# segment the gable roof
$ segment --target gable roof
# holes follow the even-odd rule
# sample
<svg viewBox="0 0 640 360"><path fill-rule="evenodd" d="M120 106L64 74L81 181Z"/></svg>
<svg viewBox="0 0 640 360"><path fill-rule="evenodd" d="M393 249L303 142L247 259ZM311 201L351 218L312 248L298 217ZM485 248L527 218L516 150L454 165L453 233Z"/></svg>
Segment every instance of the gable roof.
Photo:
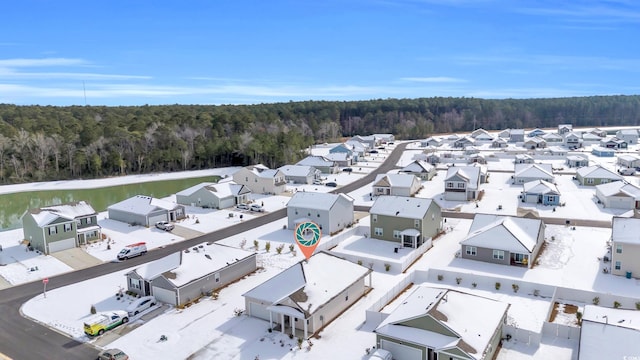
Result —
<svg viewBox="0 0 640 360"><path fill-rule="evenodd" d="M177 192L176 195L185 196L190 196L194 194L196 192L204 187L216 184L213 182L203 182L198 184L197 184L181 191Z"/></svg>
<svg viewBox="0 0 640 360"><path fill-rule="evenodd" d="M204 189L212 193L216 197L220 199L236 196L251 192L246 186L238 184L232 182L210 183L206 182L194 186L177 193L175 195L187 196L194 195L192 194L199 190Z"/></svg>
<svg viewBox="0 0 640 360"><path fill-rule="evenodd" d="M180 205L172 202L143 195L137 195L107 207L110 210L116 210L140 214L148 214L159 209L172 210L182 205Z"/></svg>
<svg viewBox="0 0 640 360"><path fill-rule="evenodd" d="M514 176L517 177L545 178L553 178L552 165L550 164L516 164Z"/></svg>
<svg viewBox="0 0 640 360"><path fill-rule="evenodd" d="M90 216L96 214L96 211L85 201L80 201L76 202L72 202L58 205L54 205L38 208L30 209L29 213L34 220L40 227L46 225L59 218L62 218L70 221L80 217Z"/></svg>
<svg viewBox="0 0 640 360"><path fill-rule="evenodd" d="M432 204L434 204L439 207L440 206L431 199L400 196L378 196L369 211L370 214L374 214L404 218L417 219L423 219Z"/></svg>
<svg viewBox="0 0 640 360"><path fill-rule="evenodd" d="M286 205L288 207L294 207L310 209L329 210L333 207L335 203L342 199L352 204L354 203L354 199L345 194L338 194L314 192L298 191L292 197Z"/></svg>
<svg viewBox="0 0 640 360"><path fill-rule="evenodd" d="M455 166L448 168L445 180L446 181L454 177L460 177L468 182L468 188L472 189L477 187L479 183L480 175L480 167L470 166Z"/></svg>
<svg viewBox="0 0 640 360"><path fill-rule="evenodd" d="M624 181L615 181L607 183L596 185L596 191L600 193L605 197L614 196L618 196L622 195L631 197L640 200L640 188Z"/></svg>
<svg viewBox="0 0 640 360"><path fill-rule="evenodd" d="M326 158L322 156L318 156L310 155L296 163L296 165L304 165L316 167L331 167L335 166L335 165L334 161L329 160Z"/></svg>
<svg viewBox="0 0 640 360"><path fill-rule="evenodd" d="M523 184L523 190L525 193L538 194L553 194L558 195L560 194L556 185L548 182L544 180L535 180Z"/></svg>
<svg viewBox="0 0 640 360"><path fill-rule="evenodd" d="M431 164L426 161L422 160L415 160L400 170L401 172L424 173L428 173L436 169L435 168L432 164Z"/></svg>
<svg viewBox="0 0 640 360"><path fill-rule="evenodd" d="M128 273L134 272L138 274L142 279L150 280L160 275L165 272L172 270L176 268L180 265L181 259L181 252L176 252L162 258L149 262L135 269Z"/></svg>
<svg viewBox="0 0 640 360"><path fill-rule="evenodd" d="M582 319L579 349L580 349L579 360L619 359L630 358L629 354L637 354L640 340L640 314L635 310L628 310L609 308L603 306L585 305L583 319Z"/></svg>
<svg viewBox="0 0 640 360"><path fill-rule="evenodd" d="M612 220L612 241L633 244L640 245L640 239L638 235L640 232L640 219L636 218L628 218L618 217L614 216Z"/></svg>
<svg viewBox="0 0 640 360"><path fill-rule="evenodd" d="M415 175L411 174L402 173L400 174L378 174L373 182L373 186L395 187L410 188L416 181L421 182Z"/></svg>
<svg viewBox="0 0 640 360"><path fill-rule="evenodd" d="M520 253L523 252L530 252L535 248L542 223L540 219L534 219L495 215L485 214L476 214L473 221L468 234L459 244Z"/></svg>
<svg viewBox="0 0 640 360"><path fill-rule="evenodd" d="M345 161L351 158L349 154L345 152L338 152L334 153L331 153L324 155L325 159L335 162L338 161Z"/></svg>
<svg viewBox="0 0 640 360"><path fill-rule="evenodd" d="M316 172L320 172L316 168L306 165L284 165L278 169L287 176L293 176L300 177L313 176Z"/></svg>
<svg viewBox="0 0 640 360"><path fill-rule="evenodd" d="M623 177L607 169L606 169L599 165L595 165L591 166L585 167L580 168L575 172L583 178L594 178L603 179L618 180L622 180Z"/></svg>

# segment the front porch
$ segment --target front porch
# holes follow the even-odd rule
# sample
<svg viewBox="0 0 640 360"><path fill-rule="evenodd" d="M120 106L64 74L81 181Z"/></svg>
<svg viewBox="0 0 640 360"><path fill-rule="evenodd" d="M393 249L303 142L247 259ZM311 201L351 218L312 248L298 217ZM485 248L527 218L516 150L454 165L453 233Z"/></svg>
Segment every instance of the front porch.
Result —
<svg viewBox="0 0 640 360"><path fill-rule="evenodd" d="M528 268L529 266L529 254L511 253L510 256L510 265Z"/></svg>
<svg viewBox="0 0 640 360"><path fill-rule="evenodd" d="M278 331L304 339L309 339L309 321L300 310L288 306L280 305L274 305L267 308L269 312L269 328ZM299 328L300 321L302 324L302 328Z"/></svg>

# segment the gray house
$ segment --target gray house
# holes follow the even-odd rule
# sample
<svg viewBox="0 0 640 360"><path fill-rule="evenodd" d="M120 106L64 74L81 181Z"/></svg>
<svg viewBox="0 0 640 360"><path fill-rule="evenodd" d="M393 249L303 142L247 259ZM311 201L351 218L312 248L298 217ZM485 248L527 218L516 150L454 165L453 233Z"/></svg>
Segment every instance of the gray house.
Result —
<svg viewBox="0 0 640 360"><path fill-rule="evenodd" d="M426 242L430 242L442 230L442 218L440 206L432 199L398 196L380 196L376 200L370 210L370 225L372 238L399 243L401 247L417 248Z"/></svg>
<svg viewBox="0 0 640 360"><path fill-rule="evenodd" d="M176 193L176 201L178 204L208 208L222 209L232 207L238 204L247 202L248 196L251 192L246 186L229 182L218 183L205 182L196 185Z"/></svg>
<svg viewBox="0 0 640 360"><path fill-rule="evenodd" d="M554 177L552 171L552 164L516 164L514 172L514 184L522 184L533 181L538 180L543 180L552 183L554 182Z"/></svg>
<svg viewBox="0 0 640 360"><path fill-rule="evenodd" d="M413 174L401 173L399 174L378 174L372 185L374 196L382 195L413 196L422 188L421 180Z"/></svg>
<svg viewBox="0 0 640 360"><path fill-rule="evenodd" d="M509 132L509 142L511 143L515 143L524 142L525 137L525 133L524 129L510 129Z"/></svg>
<svg viewBox="0 0 640 360"><path fill-rule="evenodd" d="M640 188L625 181L615 181L609 183L601 184L595 186L597 200L606 208L611 208L632 210L633 209L640 209Z"/></svg>
<svg viewBox="0 0 640 360"><path fill-rule="evenodd" d="M22 217L24 239L28 241L30 246L46 254L73 248L101 238L101 228L97 221L97 212L85 201L75 202L27 210Z"/></svg>
<svg viewBox="0 0 640 360"><path fill-rule="evenodd" d="M592 186L596 185L603 184L615 181L619 181L624 179L623 177L599 165L594 165L592 166L579 168L576 172L576 179L580 185Z"/></svg>
<svg viewBox="0 0 640 360"><path fill-rule="evenodd" d="M417 286L410 295L395 307L375 330L377 347L391 352L394 359L432 360L436 359L477 360L492 360L500 347L503 326L506 322L509 304L502 302L453 290L442 289L424 286Z"/></svg>
<svg viewBox="0 0 640 360"><path fill-rule="evenodd" d="M334 234L353 224L354 220L354 199L344 194L337 194L313 192L299 192L295 193L287 204L288 229L294 230L298 224L309 221L316 223L325 234Z"/></svg>
<svg viewBox="0 0 640 360"><path fill-rule="evenodd" d="M638 235L640 232L640 219L636 218L626 218L614 216L612 222L612 233L611 240L612 244L611 253L611 264L612 262L611 274L629 277L640 278L640 263L638 259L640 255L640 239Z"/></svg>
<svg viewBox="0 0 640 360"><path fill-rule="evenodd" d="M296 163L296 165L301 165L314 167L324 174L333 174L338 172L339 168L335 161L329 160L322 156L318 156L310 155Z"/></svg>
<svg viewBox="0 0 640 360"><path fill-rule="evenodd" d="M619 155L617 158L617 164L624 167L631 168L640 168L640 157L631 154L627 155L628 154L622 154L624 155Z"/></svg>
<svg viewBox="0 0 640 360"><path fill-rule="evenodd" d="M249 166L240 169L233 174L233 181L238 184L245 185L250 189L252 193L261 194L280 194L286 191L286 183L285 176L279 169L270 169L261 164Z"/></svg>
<svg viewBox="0 0 640 360"><path fill-rule="evenodd" d="M531 268L544 242L545 225L540 219L521 218L515 217L484 214L476 214L470 228L468 235L460 242L462 258L506 265L511 265Z"/></svg>
<svg viewBox="0 0 640 360"><path fill-rule="evenodd" d="M365 278L372 270L365 267L324 252L319 252L308 259L295 264L244 294L246 314L269 322L269 328L286 333L296 335L305 339L318 332L360 299L366 292Z"/></svg>
<svg viewBox="0 0 640 360"><path fill-rule="evenodd" d="M159 221L177 221L186 217L184 205L174 203L164 200L142 195L135 196L112 205L108 207L108 218L114 220L124 222L133 225L152 226Z"/></svg>
<svg viewBox="0 0 640 360"><path fill-rule="evenodd" d="M569 168L575 168L589 166L589 161L587 157L585 157L578 155L568 155L566 159L566 163Z"/></svg>
<svg viewBox="0 0 640 360"><path fill-rule="evenodd" d="M621 129L616 132L616 137L625 141L626 143L630 145L637 144L638 142L638 130L636 129Z"/></svg>
<svg viewBox="0 0 640 360"><path fill-rule="evenodd" d="M415 160L400 170L401 173L411 174L423 180L427 181L432 179L437 173L436 167L426 161L422 160Z"/></svg>
<svg viewBox="0 0 640 360"><path fill-rule="evenodd" d="M455 167L450 167L444 180L445 183L444 198L450 201L465 201L477 199L479 194L479 187L481 175L481 168L474 166L457 166Z"/></svg>
<svg viewBox="0 0 640 360"><path fill-rule="evenodd" d="M301 165L284 165L278 169L284 174L287 183L302 184L312 184L314 180L320 179L321 173L318 169L311 166Z"/></svg>
<svg viewBox="0 0 640 360"><path fill-rule="evenodd" d="M203 243L192 248L172 254L139 267L127 273L127 289L143 296L152 295L159 301L176 306L182 306L207 295L257 270L256 253L251 252L215 243Z"/></svg>

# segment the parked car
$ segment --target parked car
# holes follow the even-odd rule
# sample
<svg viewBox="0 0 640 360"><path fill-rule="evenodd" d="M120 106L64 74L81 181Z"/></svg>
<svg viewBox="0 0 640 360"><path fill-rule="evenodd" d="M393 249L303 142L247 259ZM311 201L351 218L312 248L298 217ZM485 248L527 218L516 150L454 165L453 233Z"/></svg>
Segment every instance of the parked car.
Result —
<svg viewBox="0 0 640 360"><path fill-rule="evenodd" d="M336 187L338 186L336 182L328 182L324 184L327 186L330 187Z"/></svg>
<svg viewBox="0 0 640 360"><path fill-rule="evenodd" d="M248 204L240 203L241 204L237 204L236 207L239 210L249 210L249 206Z"/></svg>
<svg viewBox="0 0 640 360"><path fill-rule="evenodd" d="M142 312L156 305L156 301L155 297L151 296L144 296L137 299L130 304L126 309L126 310L130 317L137 315Z"/></svg>
<svg viewBox="0 0 640 360"><path fill-rule="evenodd" d="M174 229L174 225L167 221L157 221L155 225L158 229L166 231L170 231Z"/></svg>
<svg viewBox="0 0 640 360"><path fill-rule="evenodd" d="M624 175L634 175L636 171L634 168L621 168L618 170L619 174Z"/></svg>
<svg viewBox="0 0 640 360"><path fill-rule="evenodd" d="M392 360L392 353L386 350L382 349L376 349L371 355L368 360Z"/></svg>
<svg viewBox="0 0 640 360"><path fill-rule="evenodd" d="M345 168L341 171L346 172L352 172L353 170L352 168L348 167Z"/></svg>
<svg viewBox="0 0 640 360"><path fill-rule="evenodd" d="M128 245L118 253L117 258L119 260L125 260L137 256L144 255L147 251L146 243L144 242L137 243Z"/></svg>
<svg viewBox="0 0 640 360"><path fill-rule="evenodd" d="M313 180L313 184L316 185L321 185L323 184L322 180Z"/></svg>
<svg viewBox="0 0 640 360"><path fill-rule="evenodd" d="M251 211L258 212L263 212L264 210L262 206L258 204L251 204L250 209Z"/></svg>
<svg viewBox="0 0 640 360"><path fill-rule="evenodd" d="M106 331L110 330L120 325L128 323L129 319L126 311L117 310L109 313L103 313L95 314L85 320L84 325L84 331L86 335L93 336L100 336Z"/></svg>
<svg viewBox="0 0 640 360"><path fill-rule="evenodd" d="M371 149L370 153L375 154L379 153L378 152L378 150L374 150L376 149L372 150Z"/></svg>
<svg viewBox="0 0 640 360"><path fill-rule="evenodd" d="M98 356L97 360L128 360L129 358L122 350L118 349L109 349L101 351L98 355Z"/></svg>

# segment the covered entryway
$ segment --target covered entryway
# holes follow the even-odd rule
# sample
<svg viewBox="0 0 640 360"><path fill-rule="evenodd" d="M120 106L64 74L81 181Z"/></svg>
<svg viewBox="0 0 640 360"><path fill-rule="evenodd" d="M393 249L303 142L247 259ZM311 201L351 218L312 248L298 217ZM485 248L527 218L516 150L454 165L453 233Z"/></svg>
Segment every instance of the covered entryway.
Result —
<svg viewBox="0 0 640 360"><path fill-rule="evenodd" d="M411 229L406 229L401 232L402 241L403 247L418 248L421 244L422 246L422 237L420 236L420 232L416 229L409 228Z"/></svg>
<svg viewBox="0 0 640 360"><path fill-rule="evenodd" d="M380 348L388 351L392 353L394 360L422 360L422 350L405 345L383 339L380 344Z"/></svg>
<svg viewBox="0 0 640 360"><path fill-rule="evenodd" d="M270 328L273 328L273 323L275 322L281 325L280 329L283 333L296 334L296 322L302 322L303 326L303 338L308 339L308 326L304 314L299 310L290 306L280 305L276 305L274 306L270 306L266 309L271 312L270 324Z"/></svg>
<svg viewBox="0 0 640 360"><path fill-rule="evenodd" d="M73 238L72 238L50 242L48 244L48 254L69 249L76 247L76 241L75 237Z"/></svg>

